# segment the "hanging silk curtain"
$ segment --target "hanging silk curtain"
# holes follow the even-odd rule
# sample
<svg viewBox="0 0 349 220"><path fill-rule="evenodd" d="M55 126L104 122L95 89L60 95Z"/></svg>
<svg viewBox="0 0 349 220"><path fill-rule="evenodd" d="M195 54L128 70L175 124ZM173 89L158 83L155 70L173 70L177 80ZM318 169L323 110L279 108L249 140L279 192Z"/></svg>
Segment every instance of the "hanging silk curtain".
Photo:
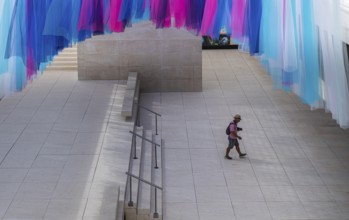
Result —
<svg viewBox="0 0 349 220"><path fill-rule="evenodd" d="M57 37L61 36L65 38L65 39L73 44L80 42L91 36L90 30L78 30L78 25L80 14L80 10L75 10L81 8L82 0L73 0L75 1L67 0L52 0L52 1L47 10L47 12L43 34L47 36L57 36Z"/></svg>
<svg viewBox="0 0 349 220"><path fill-rule="evenodd" d="M198 35L201 27L206 0L189 0L190 4L190 8L188 10L188 14L186 18L186 27L190 30L197 30L194 32Z"/></svg>
<svg viewBox="0 0 349 220"><path fill-rule="evenodd" d="M297 35L298 33L296 26L296 9L295 0L283 0L283 8L284 12L283 17L283 45L282 58L283 56L282 64L283 68L281 80L283 88L288 91L291 91L293 85L298 83L297 77L299 65L298 58L298 52L299 52Z"/></svg>
<svg viewBox="0 0 349 220"><path fill-rule="evenodd" d="M18 0L12 0L14 4L9 27L7 39L7 43L8 44L4 45L5 50L5 54L4 58L8 61L8 72L12 75L9 80L10 80L8 88L10 88L9 93L14 91L21 90L25 86L27 81L26 70L26 34L26 1ZM3 9L5 10L10 8L10 7ZM6 15L9 12L5 12Z"/></svg>
<svg viewBox="0 0 349 220"><path fill-rule="evenodd" d="M244 40L243 38L245 37L243 34L244 20L245 14L246 0L234 0L232 1L231 20L231 35L233 39L236 43L241 44L245 41Z"/></svg>
<svg viewBox="0 0 349 220"><path fill-rule="evenodd" d="M124 31L125 26L123 21L119 19L122 5L122 0L111 0L110 3L110 16L109 29L114 32L120 32Z"/></svg>
<svg viewBox="0 0 349 220"><path fill-rule="evenodd" d="M239 48L244 51L249 52L251 55L258 54L259 50L260 32L260 25L263 7L262 9L262 0L246 0L243 15L243 22L242 20L243 25L241 27L241 36L239 32L232 35L238 34L238 39L235 41L239 42ZM233 33L236 31L233 26ZM233 23L234 27L236 25ZM233 10L234 13L234 7Z"/></svg>
<svg viewBox="0 0 349 220"><path fill-rule="evenodd" d="M150 0L135 0L134 6L133 9L133 14L132 23L136 23L140 22L144 20L149 20L150 14Z"/></svg>
<svg viewBox="0 0 349 220"><path fill-rule="evenodd" d="M250 54L257 54L259 51L259 43L260 25L262 9L262 0L246 0L250 2L248 3L249 7L247 9L247 19L249 24L248 28L249 50Z"/></svg>
<svg viewBox="0 0 349 220"><path fill-rule="evenodd" d="M8 61L9 60L5 59L5 55L6 47L3 45L7 45L8 35L13 9L15 1L0 1L0 41L1 45L0 50L0 74L7 72L8 68Z"/></svg>
<svg viewBox="0 0 349 220"><path fill-rule="evenodd" d="M204 35L208 35L213 36L213 28L215 23L217 7L217 0L206 0L203 17L201 29L200 33L204 36Z"/></svg>
<svg viewBox="0 0 349 220"><path fill-rule="evenodd" d="M15 1L0 1L0 56L0 97L2 97L10 94L10 92L14 90L13 85L15 79L14 78L14 74L10 72L9 71L9 67L10 65L9 60L12 58L5 58L6 49L5 45L7 45L8 36L10 27L13 10L15 3Z"/></svg>
<svg viewBox="0 0 349 220"><path fill-rule="evenodd" d="M224 29L227 33L231 33L231 18L230 20L231 14L232 2L233 1L229 0L224 1L218 0L217 5L214 21L213 25L213 29L211 35L211 36L215 37L219 37L220 32Z"/></svg>
<svg viewBox="0 0 349 220"><path fill-rule="evenodd" d="M95 34L103 34L104 32L104 0L82 0L82 1L79 20L78 27L79 30L89 30L93 32Z"/></svg>
<svg viewBox="0 0 349 220"><path fill-rule="evenodd" d="M171 15L174 19L175 27L179 28L184 26L185 25L188 13L189 10L190 12L190 1L188 0L170 0Z"/></svg>
<svg viewBox="0 0 349 220"><path fill-rule="evenodd" d="M27 0L26 7L27 11L26 16L26 32L27 36L26 49L26 57L27 75L27 79L32 79L36 74L39 69L41 64L45 65L44 63L48 60L52 59L53 55L56 55L53 49L52 50L53 43L58 42L52 37L46 37L42 34L45 23L48 6L51 2L51 0ZM62 49L64 46L62 44Z"/></svg>
<svg viewBox="0 0 349 220"><path fill-rule="evenodd" d="M344 20L345 16L340 16L344 9L349 11L343 0L157 0L0 0L0 96L15 91L19 91L26 85L27 81L32 79L43 70L58 52L65 48L98 34L107 34L113 32L122 32L136 22L147 20L152 22L156 28L166 28L170 27L185 28L192 33L214 37L219 37L222 30L230 34L234 42L238 43L240 49L258 57L261 63L273 78L273 86L288 91L292 91L313 108L323 107L330 111L341 127L349 127L349 116L348 67L347 54L344 54L343 42L348 40L343 30L349 26L349 22Z"/></svg>
<svg viewBox="0 0 349 220"><path fill-rule="evenodd" d="M131 24L131 20L133 16L132 11L133 13L133 6L134 8L133 2L135 2L135 0L130 0L128 1L122 1L119 17L119 20L124 22L123 23L127 26L130 26Z"/></svg>
<svg viewBox="0 0 349 220"><path fill-rule="evenodd" d="M283 59L283 53L282 49L283 41L283 15L282 11L283 7L283 1L277 0L263 0L263 9L260 24L260 32L259 47L260 59L261 63L272 77L273 81L273 86L276 88L283 88L283 79L282 75L283 69L282 63ZM273 29L271 32L271 28Z"/></svg>
<svg viewBox="0 0 349 220"><path fill-rule="evenodd" d="M306 1L297 0L296 3L297 13L298 21L297 19L299 38L299 52L298 56L300 65L297 78L299 87L294 89L295 93L299 95L304 102L312 106L316 105L320 98L321 91L319 55L318 52L318 37L316 27L314 21L314 13L313 2L312 0Z"/></svg>
<svg viewBox="0 0 349 220"><path fill-rule="evenodd" d="M150 7L154 10L153 11L151 18L157 29L158 28L167 28L171 26L171 17L170 4L169 0L164 0L160 1L156 0L151 0L152 5L151 3Z"/></svg>
<svg viewBox="0 0 349 220"><path fill-rule="evenodd" d="M9 58L13 56L25 57L26 53L26 11L27 13L26 6L26 1L18 0L16 0L14 6L10 24L7 42L5 58Z"/></svg>
<svg viewBox="0 0 349 220"><path fill-rule="evenodd" d="M349 60L344 60L344 45L342 37L343 35L341 25L339 18L340 15L339 0L319 0L313 3L315 3L316 20L318 27L323 68L323 78L324 92L325 108L331 112L334 119L337 120L338 124L345 128L349 127L349 96L348 83L345 65ZM326 16L322 15L326 14Z"/></svg>

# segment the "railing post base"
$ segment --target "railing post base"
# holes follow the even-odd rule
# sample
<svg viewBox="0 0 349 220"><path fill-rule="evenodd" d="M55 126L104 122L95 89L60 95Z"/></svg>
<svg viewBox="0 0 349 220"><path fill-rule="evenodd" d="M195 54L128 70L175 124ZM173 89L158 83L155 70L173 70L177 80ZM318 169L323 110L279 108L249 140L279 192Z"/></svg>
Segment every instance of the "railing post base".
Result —
<svg viewBox="0 0 349 220"><path fill-rule="evenodd" d="M159 218L159 214L156 212L153 214L153 218Z"/></svg>
<svg viewBox="0 0 349 220"><path fill-rule="evenodd" d="M134 156L133 159L138 159L138 157Z"/></svg>
<svg viewBox="0 0 349 220"><path fill-rule="evenodd" d="M153 168L157 169L160 167L156 166Z"/></svg>
<svg viewBox="0 0 349 220"><path fill-rule="evenodd" d="M128 204L129 207L133 207L134 204L133 201L129 201Z"/></svg>

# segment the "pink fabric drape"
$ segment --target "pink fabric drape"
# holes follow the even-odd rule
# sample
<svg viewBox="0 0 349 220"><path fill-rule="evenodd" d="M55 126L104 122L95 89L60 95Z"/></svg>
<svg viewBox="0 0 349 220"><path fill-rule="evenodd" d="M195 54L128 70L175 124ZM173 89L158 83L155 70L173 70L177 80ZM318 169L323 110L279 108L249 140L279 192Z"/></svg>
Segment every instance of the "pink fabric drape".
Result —
<svg viewBox="0 0 349 220"><path fill-rule="evenodd" d="M231 16L231 20L232 38L238 41L242 41L243 37L244 17L245 17L246 5L246 0L233 0Z"/></svg>
<svg viewBox="0 0 349 220"><path fill-rule="evenodd" d="M175 20L175 27L178 28L182 27L184 26L186 22L187 12L189 8L189 5L188 0L172 0L171 3L171 14Z"/></svg>
<svg viewBox="0 0 349 220"><path fill-rule="evenodd" d="M213 35L213 28L215 20L215 16L217 7L217 0L207 0L206 3L205 7L204 12L201 29L201 35Z"/></svg>
<svg viewBox="0 0 349 220"><path fill-rule="evenodd" d="M122 2L122 0L111 0L110 5L110 27L109 25L110 30L116 32L120 32L124 31L124 25L122 21L119 21L119 16L121 8Z"/></svg>

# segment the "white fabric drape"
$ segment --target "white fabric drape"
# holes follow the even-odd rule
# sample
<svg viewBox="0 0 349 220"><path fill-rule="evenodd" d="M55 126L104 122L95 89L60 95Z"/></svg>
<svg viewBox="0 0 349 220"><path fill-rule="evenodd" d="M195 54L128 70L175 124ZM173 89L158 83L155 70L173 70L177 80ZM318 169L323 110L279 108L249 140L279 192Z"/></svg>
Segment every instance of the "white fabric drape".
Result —
<svg viewBox="0 0 349 220"><path fill-rule="evenodd" d="M325 105L325 109L331 111L333 117L342 128L349 128L349 93L347 77L345 67L345 62L349 62L344 60L343 28L340 13L341 8L339 0L318 0L313 2L316 14L315 18L319 29L319 34L321 54L323 62Z"/></svg>

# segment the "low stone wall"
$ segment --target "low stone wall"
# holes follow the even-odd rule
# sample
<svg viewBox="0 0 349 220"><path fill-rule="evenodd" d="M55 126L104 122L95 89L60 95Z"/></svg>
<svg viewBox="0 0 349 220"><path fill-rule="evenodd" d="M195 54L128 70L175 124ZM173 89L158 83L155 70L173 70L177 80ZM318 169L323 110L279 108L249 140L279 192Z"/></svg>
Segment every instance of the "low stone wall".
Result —
<svg viewBox="0 0 349 220"><path fill-rule="evenodd" d="M79 80L126 80L129 72L138 72L141 83L141 90L145 92L179 92L202 91L202 59L201 38L192 34L185 30L172 28L168 29L156 29L151 23L141 23L129 28L123 33L117 33L106 35L93 37L78 45L78 76Z"/></svg>

